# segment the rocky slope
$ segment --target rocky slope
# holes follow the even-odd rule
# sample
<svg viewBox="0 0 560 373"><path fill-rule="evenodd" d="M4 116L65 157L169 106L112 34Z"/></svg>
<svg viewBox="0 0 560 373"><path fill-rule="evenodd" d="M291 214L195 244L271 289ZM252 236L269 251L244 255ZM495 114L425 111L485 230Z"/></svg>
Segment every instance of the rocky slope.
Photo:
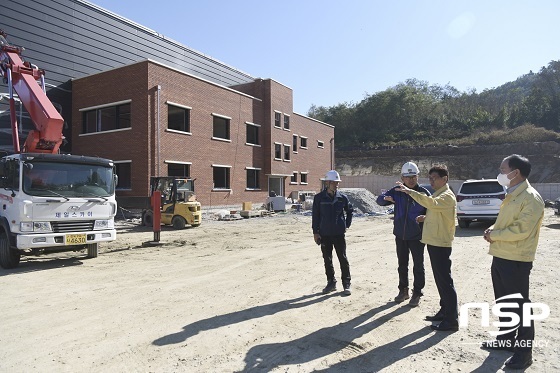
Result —
<svg viewBox="0 0 560 373"><path fill-rule="evenodd" d="M534 183L560 183L560 143L553 141L547 142L512 144L489 146L466 146L462 147L450 146L415 148L397 148L378 150L335 152L336 169L345 175L366 175L370 174L385 175L392 175L399 174L402 164L410 160L417 163L422 173L426 174L430 167L437 163L445 163L450 171L451 178L459 180L486 178L496 178L499 166L504 157L513 154L518 154L528 157L532 165L532 170L529 180Z"/></svg>

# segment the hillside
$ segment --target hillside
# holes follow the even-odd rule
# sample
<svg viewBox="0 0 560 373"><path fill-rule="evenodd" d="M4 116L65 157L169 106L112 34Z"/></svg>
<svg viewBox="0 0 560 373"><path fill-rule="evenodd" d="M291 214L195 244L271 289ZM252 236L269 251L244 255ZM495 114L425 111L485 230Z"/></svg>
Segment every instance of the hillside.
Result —
<svg viewBox="0 0 560 373"><path fill-rule="evenodd" d="M493 178L497 176L500 163L507 156L515 153L528 157L532 164L532 170L529 180L534 183L560 183L560 143L553 141L534 143L523 143L489 146L454 146L411 148L397 148L381 150L355 151L335 151L335 158L336 169L347 175L366 175L370 174L387 175L399 174L402 164L407 161L412 160L417 163L421 171L425 176L432 164L445 163L448 167L452 179L459 180L485 178Z"/></svg>

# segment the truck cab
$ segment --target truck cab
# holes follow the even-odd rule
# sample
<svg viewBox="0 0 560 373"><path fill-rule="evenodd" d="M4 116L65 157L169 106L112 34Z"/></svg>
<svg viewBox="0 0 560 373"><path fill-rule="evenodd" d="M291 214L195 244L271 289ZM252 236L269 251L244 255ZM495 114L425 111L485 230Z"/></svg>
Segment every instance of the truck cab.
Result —
<svg viewBox="0 0 560 373"><path fill-rule="evenodd" d="M113 161L100 158L59 154L27 153L8 155L0 160L0 266L4 268L14 268L19 264L21 255L37 255L42 253L87 250L87 257L97 257L99 243L116 240L114 219L117 209L115 198L116 178L113 171Z"/></svg>

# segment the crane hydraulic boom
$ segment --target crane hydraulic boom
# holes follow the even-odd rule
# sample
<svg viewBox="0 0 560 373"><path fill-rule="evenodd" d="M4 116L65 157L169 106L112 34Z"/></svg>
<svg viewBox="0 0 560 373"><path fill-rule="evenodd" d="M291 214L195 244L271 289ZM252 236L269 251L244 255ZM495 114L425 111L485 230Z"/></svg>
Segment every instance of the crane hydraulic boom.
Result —
<svg viewBox="0 0 560 373"><path fill-rule="evenodd" d="M60 147L64 138L62 132L64 121L47 96L45 90L44 71L21 58L23 48L11 45L7 42L5 33L0 29L0 73L9 90L10 118L13 136L14 153L0 157L0 267L10 269L18 266L22 256L61 252L87 250L87 258L97 258L99 243L115 241L116 237L114 218L117 211L115 192L117 180L113 161L109 159L60 153ZM21 149L18 134L18 123L16 117L16 103L17 97L26 109L34 125Z"/></svg>
<svg viewBox="0 0 560 373"><path fill-rule="evenodd" d="M21 56L23 48L10 45L7 41L5 32L0 29L0 74L8 86L9 94L10 118L12 129L14 151L21 154L15 106L14 91L16 92L35 126L35 130L30 130L26 139L23 150L24 152L43 153L58 153L63 140L62 130L64 122L63 118L53 105L45 93L44 70L40 69L28 62L24 62ZM41 82L40 86L37 81Z"/></svg>

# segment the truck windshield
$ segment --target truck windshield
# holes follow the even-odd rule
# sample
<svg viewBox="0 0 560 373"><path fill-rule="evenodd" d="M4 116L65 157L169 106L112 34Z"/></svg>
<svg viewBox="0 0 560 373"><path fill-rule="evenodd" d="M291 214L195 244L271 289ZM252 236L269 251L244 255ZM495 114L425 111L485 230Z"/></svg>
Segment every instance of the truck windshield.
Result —
<svg viewBox="0 0 560 373"><path fill-rule="evenodd" d="M113 171L112 167L97 165L51 162L25 162L23 169L23 190L26 194L36 196L63 197L106 197L111 196L114 192Z"/></svg>

